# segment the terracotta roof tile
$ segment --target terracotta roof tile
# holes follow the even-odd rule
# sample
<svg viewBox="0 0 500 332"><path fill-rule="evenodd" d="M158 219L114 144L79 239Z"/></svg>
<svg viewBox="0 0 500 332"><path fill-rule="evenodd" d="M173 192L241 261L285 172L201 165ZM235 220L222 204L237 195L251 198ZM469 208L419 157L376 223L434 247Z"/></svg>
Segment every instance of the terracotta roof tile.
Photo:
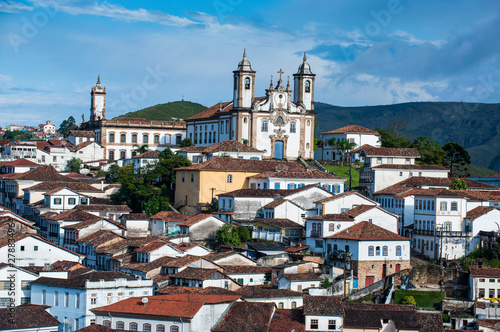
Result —
<svg viewBox="0 0 500 332"><path fill-rule="evenodd" d="M167 240L163 239L159 239L152 242L150 242L140 247L135 250L137 252L145 253L149 253L163 247L164 246L169 245L173 247L174 245L168 242Z"/></svg>
<svg viewBox="0 0 500 332"><path fill-rule="evenodd" d="M216 269L196 268L192 267L188 267L175 274L171 275L171 278L189 279L192 280L205 280L211 278L212 278L213 275L217 273L222 273L218 270Z"/></svg>
<svg viewBox="0 0 500 332"><path fill-rule="evenodd" d="M73 277L66 279L45 277L41 277L31 282L33 284L48 285L64 287L73 288L84 288L87 281L97 281L101 280L110 281L117 279L136 280L136 278L132 276L116 271L99 271L91 270L84 273L79 274Z"/></svg>
<svg viewBox="0 0 500 332"><path fill-rule="evenodd" d="M203 258L203 257L196 256L190 255L186 255L181 257L167 263L162 266L167 267L178 267L176 268L187 266L193 262Z"/></svg>
<svg viewBox="0 0 500 332"><path fill-rule="evenodd" d="M188 215L185 215L177 212L171 211L161 211L150 217L150 219L172 220L182 221L186 220L190 217L192 216Z"/></svg>
<svg viewBox="0 0 500 332"><path fill-rule="evenodd" d="M69 225L62 227L64 229L71 229L76 230L83 229L89 226L99 222L101 221L105 221L124 230L128 229L127 228L120 224L113 221L109 219L104 218L95 216L95 218L85 220L75 224Z"/></svg>
<svg viewBox="0 0 500 332"><path fill-rule="evenodd" d="M186 226L188 227L193 225L201 221L213 216L212 214L206 214L200 213L200 214L192 216L188 216L190 217L186 220L178 224L180 226Z"/></svg>
<svg viewBox="0 0 500 332"><path fill-rule="evenodd" d="M341 296L312 296L304 295L303 301L304 315L325 316L344 316L344 311Z"/></svg>
<svg viewBox="0 0 500 332"><path fill-rule="evenodd" d="M42 305L27 304L15 307L15 311L10 310L10 308L0 308L0 330L4 331L21 329L24 330L28 329L37 330L42 326L59 326L61 323L49 313L45 310L50 306ZM16 313L13 318L12 313Z"/></svg>
<svg viewBox="0 0 500 332"><path fill-rule="evenodd" d="M203 170L222 171L237 171L261 173L262 172L274 172L278 170L285 171L304 171L305 167L301 163L293 161L260 160L255 160L219 157L215 157L204 162L185 167L177 168L174 170L179 171Z"/></svg>
<svg viewBox="0 0 500 332"><path fill-rule="evenodd" d="M245 302L234 302L218 325L212 329L212 331L223 332L241 331L254 332L268 331L271 323L275 307L275 303Z"/></svg>
<svg viewBox="0 0 500 332"><path fill-rule="evenodd" d="M234 274L264 274L271 273L272 269L271 267L251 266L245 265L247 266L241 265L234 266L232 265L226 265L228 266L223 266L224 270L224 274L225 273L229 275Z"/></svg>
<svg viewBox="0 0 500 332"><path fill-rule="evenodd" d="M290 290L286 289L276 289L269 285L260 285L258 286L246 286L239 289L238 292L244 298L267 298L288 297L303 297L303 293Z"/></svg>
<svg viewBox="0 0 500 332"><path fill-rule="evenodd" d="M134 159L138 159L142 158L151 159L159 159L159 157L161 152L158 150L149 150L145 152L135 156L131 158Z"/></svg>
<svg viewBox="0 0 500 332"><path fill-rule="evenodd" d="M83 243L88 245L92 245L96 247L97 247L110 241L112 241L122 237L109 230L100 230L95 232L94 232L87 235L76 240L79 243Z"/></svg>
<svg viewBox="0 0 500 332"><path fill-rule="evenodd" d="M409 239L387 230L383 228L373 224L366 221L362 221L348 228L333 235L324 238L334 239L355 240L359 241L366 240L409 240Z"/></svg>
<svg viewBox="0 0 500 332"><path fill-rule="evenodd" d="M117 212L123 212L123 213L133 211L126 205L104 204L92 204L92 197L91 199L91 204L87 205L77 205L75 208L79 210L86 211L98 211Z"/></svg>
<svg viewBox="0 0 500 332"><path fill-rule="evenodd" d="M500 278L500 268L472 268L471 266L470 271L470 275L473 277L485 277Z"/></svg>
<svg viewBox="0 0 500 332"><path fill-rule="evenodd" d="M479 206L471 210L466 213L466 217L467 219L471 219L473 220L482 216L488 213L493 210L500 210L500 209L496 207L484 206Z"/></svg>
<svg viewBox="0 0 500 332"><path fill-rule="evenodd" d="M375 147L370 145L364 144L351 152L360 152L362 149L368 157L381 156L388 156L409 157L413 157L420 158L420 155L417 149L411 148L389 148Z"/></svg>
<svg viewBox="0 0 500 332"><path fill-rule="evenodd" d="M313 273L295 273L291 274L284 274L281 276L291 281L314 281L323 280L317 274Z"/></svg>
<svg viewBox="0 0 500 332"><path fill-rule="evenodd" d="M52 166L47 166L43 165L43 166L38 167L24 173L20 173L15 176L9 177L18 180L24 180L45 181L52 181L67 182L71 182L73 180L66 177L58 173L56 169Z"/></svg>
<svg viewBox="0 0 500 332"><path fill-rule="evenodd" d="M304 228L299 224L289 219L283 218L271 218L267 219L263 218L255 218L255 221L259 222L276 227L281 228Z"/></svg>
<svg viewBox="0 0 500 332"><path fill-rule="evenodd" d="M218 143L206 146L195 146L185 147L179 150L185 152L197 152L203 153L226 152L264 152L248 146L237 141L231 140L226 140Z"/></svg>
<svg viewBox="0 0 500 332"><path fill-rule="evenodd" d="M276 309L272 319L270 327L268 332L281 332L286 331L305 332L305 317L303 313L303 308L296 308L294 309Z"/></svg>
<svg viewBox="0 0 500 332"><path fill-rule="evenodd" d="M396 169L415 170L447 170L449 169L436 165L428 165L414 164L410 165L402 164L383 164L379 165L375 165L370 168L383 169Z"/></svg>
<svg viewBox="0 0 500 332"><path fill-rule="evenodd" d="M228 250L228 251L213 252L202 257L210 261L215 262L222 259L235 255L242 256L249 260L250 261L252 261L256 263L254 260L247 256L245 256L238 252Z"/></svg>
<svg viewBox="0 0 500 332"><path fill-rule="evenodd" d="M233 106L233 102L226 102L224 103L219 103L212 106L204 110L199 113L192 116L186 119L187 123L191 120L196 120L206 118L216 117L223 113L227 114L231 110Z"/></svg>
<svg viewBox="0 0 500 332"><path fill-rule="evenodd" d="M357 125L348 125L337 129L325 132L320 133L323 134L336 134L351 133L355 133L374 134L380 137L380 134L376 131Z"/></svg>
<svg viewBox="0 0 500 332"><path fill-rule="evenodd" d="M37 167L41 166L41 165L26 159L22 158L12 161L1 164L2 167L13 167L17 166L32 167Z"/></svg>
<svg viewBox="0 0 500 332"><path fill-rule="evenodd" d="M120 269L137 270L135 271L147 272L152 270L163 266L164 264L169 262L175 259L174 257L164 256L147 263L134 263L121 266Z"/></svg>
<svg viewBox="0 0 500 332"><path fill-rule="evenodd" d="M121 216L126 220L148 220L151 218L145 213L128 213L130 214L125 214Z"/></svg>
<svg viewBox="0 0 500 332"><path fill-rule="evenodd" d="M80 137L95 138L96 136L94 132L93 131L75 130L70 130L69 134L72 135L76 137Z"/></svg>
<svg viewBox="0 0 500 332"><path fill-rule="evenodd" d="M488 178L500 178L500 173L496 173L486 176Z"/></svg>
<svg viewBox="0 0 500 332"><path fill-rule="evenodd" d="M75 209L71 209L73 210L68 210L49 218L47 216L46 219L55 220L73 221L77 221L94 220L101 217L99 217L93 214L83 211Z"/></svg>

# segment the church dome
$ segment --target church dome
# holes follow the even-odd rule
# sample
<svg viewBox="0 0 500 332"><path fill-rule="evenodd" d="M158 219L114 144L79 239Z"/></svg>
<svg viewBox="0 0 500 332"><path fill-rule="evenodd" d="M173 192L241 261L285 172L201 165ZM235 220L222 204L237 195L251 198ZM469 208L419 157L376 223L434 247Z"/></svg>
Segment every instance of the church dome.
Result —
<svg viewBox="0 0 500 332"><path fill-rule="evenodd" d="M297 74L312 74L310 66L306 61L306 52L304 52L303 63L299 65Z"/></svg>
<svg viewBox="0 0 500 332"><path fill-rule="evenodd" d="M249 61L247 60L246 55L246 49L244 50L243 59L239 62L238 66L237 71L253 71L251 67L251 65Z"/></svg>

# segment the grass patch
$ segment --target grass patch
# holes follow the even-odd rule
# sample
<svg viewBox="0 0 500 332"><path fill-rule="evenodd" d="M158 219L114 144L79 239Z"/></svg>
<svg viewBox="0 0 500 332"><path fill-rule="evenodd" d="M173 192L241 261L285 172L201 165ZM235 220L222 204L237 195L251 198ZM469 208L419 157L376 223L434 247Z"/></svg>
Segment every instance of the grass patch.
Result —
<svg viewBox="0 0 500 332"><path fill-rule="evenodd" d="M349 167L347 166L338 166L328 165L324 165L322 166L330 172L334 172L337 176L344 177L347 179L345 182L346 185L349 185ZM355 187L359 186L359 172L353 167L351 168L352 176L352 186L350 187Z"/></svg>
<svg viewBox="0 0 500 332"><path fill-rule="evenodd" d="M426 308L439 309L441 303L445 297L445 291L428 291L406 290L394 290L394 302L397 304L401 304L405 296L411 296L415 299L417 308Z"/></svg>

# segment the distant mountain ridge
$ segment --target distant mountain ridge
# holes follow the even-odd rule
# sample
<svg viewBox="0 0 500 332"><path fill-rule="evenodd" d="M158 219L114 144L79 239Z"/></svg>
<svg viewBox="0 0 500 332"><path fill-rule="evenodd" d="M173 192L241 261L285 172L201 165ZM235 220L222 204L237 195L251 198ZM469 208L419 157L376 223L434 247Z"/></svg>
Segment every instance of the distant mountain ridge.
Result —
<svg viewBox="0 0 500 332"><path fill-rule="evenodd" d="M414 138L421 136L431 137L438 143L442 145L448 142L457 142L466 148L471 155L473 164L498 171L500 167L500 104L469 103L457 102L417 102L389 105L354 107L342 107L319 102L315 102L315 109L317 113L317 124L316 133L319 138L319 133L335 129L350 124L357 124L371 129L380 128L386 129L388 123L401 119L407 123L407 134Z"/></svg>
<svg viewBox="0 0 500 332"><path fill-rule="evenodd" d="M148 107L144 109L133 112L130 112L119 116L119 117L134 118L143 118L149 120L170 120L174 118L179 119L184 119L188 118L193 115L197 114L207 108L200 104L187 101L175 101Z"/></svg>

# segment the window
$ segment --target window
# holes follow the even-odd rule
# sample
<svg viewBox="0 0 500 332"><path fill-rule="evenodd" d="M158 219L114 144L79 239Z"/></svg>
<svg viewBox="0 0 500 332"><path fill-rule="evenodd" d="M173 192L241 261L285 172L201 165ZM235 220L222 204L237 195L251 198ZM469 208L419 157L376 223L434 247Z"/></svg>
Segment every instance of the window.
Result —
<svg viewBox="0 0 500 332"><path fill-rule="evenodd" d="M329 226L329 231L331 232L335 231L335 224L334 223L330 223Z"/></svg>
<svg viewBox="0 0 500 332"><path fill-rule="evenodd" d="M46 289L42 290L42 304L45 305L46 303L46 290L44 290Z"/></svg>
<svg viewBox="0 0 500 332"><path fill-rule="evenodd" d="M54 205L60 205L61 203L61 198L54 198L53 203L54 201Z"/></svg>
<svg viewBox="0 0 500 332"><path fill-rule="evenodd" d="M68 202L71 206L72 205L76 204L76 199L74 198L69 198Z"/></svg>
<svg viewBox="0 0 500 332"><path fill-rule="evenodd" d="M245 79L245 89L250 89L250 79L251 78L247 77Z"/></svg>
<svg viewBox="0 0 500 332"><path fill-rule="evenodd" d="M393 159L394 158L390 157L387 159L387 163L389 164L393 164Z"/></svg>
<svg viewBox="0 0 500 332"><path fill-rule="evenodd" d="M262 124L261 131L264 132L268 132L268 122L265 118L263 121L262 119Z"/></svg>
<svg viewBox="0 0 500 332"><path fill-rule="evenodd" d="M38 251L38 246L34 246L34 251Z"/></svg>
<svg viewBox="0 0 500 332"><path fill-rule="evenodd" d="M447 209L447 202L441 202L440 205L440 211L446 211Z"/></svg>
<svg viewBox="0 0 500 332"><path fill-rule="evenodd" d="M382 249L382 255L384 256L388 256L388 248L387 246L383 246Z"/></svg>
<svg viewBox="0 0 500 332"><path fill-rule="evenodd" d="M400 256L402 255L401 250L401 246L397 245L399 246L396 246L396 256Z"/></svg>
<svg viewBox="0 0 500 332"><path fill-rule="evenodd" d="M194 173L192 173L191 176L191 182L194 182Z"/></svg>
<svg viewBox="0 0 500 332"><path fill-rule="evenodd" d="M315 240L315 247L318 248L323 248L323 241L321 240Z"/></svg>
<svg viewBox="0 0 500 332"><path fill-rule="evenodd" d="M370 256L374 256L374 248L373 246L369 246L368 249L368 255Z"/></svg>
<svg viewBox="0 0 500 332"><path fill-rule="evenodd" d="M59 304L59 293L60 292L56 291L54 293L54 306L58 306Z"/></svg>
<svg viewBox="0 0 500 332"><path fill-rule="evenodd" d="M104 326L110 328L111 326L111 321L107 320L104 320L103 323Z"/></svg>
<svg viewBox="0 0 500 332"><path fill-rule="evenodd" d="M183 172L181 175L181 181L184 182L185 182L185 175Z"/></svg>
<svg viewBox="0 0 500 332"><path fill-rule="evenodd" d="M329 320L328 323L328 329L331 330L335 330L336 328L336 320Z"/></svg>
<svg viewBox="0 0 500 332"><path fill-rule="evenodd" d="M309 80L306 80L305 85L305 92L308 93L311 91L311 86L310 86L311 84Z"/></svg>
<svg viewBox="0 0 500 332"><path fill-rule="evenodd" d="M345 252L349 252L349 245L345 245Z"/></svg>
<svg viewBox="0 0 500 332"><path fill-rule="evenodd" d="M296 124L293 120L290 124L290 133L296 133Z"/></svg>
<svg viewBox="0 0 500 332"><path fill-rule="evenodd" d="M377 246L376 249L376 256L380 256L380 246Z"/></svg>
<svg viewBox="0 0 500 332"><path fill-rule="evenodd" d="M121 143L125 143L126 141L126 134L122 134L124 133L120 134L120 141Z"/></svg>
<svg viewBox="0 0 500 332"><path fill-rule="evenodd" d="M149 135L145 134L143 136L143 143L148 143L148 136Z"/></svg>
<svg viewBox="0 0 500 332"><path fill-rule="evenodd" d="M480 288L479 291L479 296L480 298L484 298L485 296L485 290L484 288Z"/></svg>
<svg viewBox="0 0 500 332"><path fill-rule="evenodd" d="M91 300L90 298L91 303L89 304L93 305L96 305L97 301L97 295L98 294L94 293L92 294L91 295Z"/></svg>
<svg viewBox="0 0 500 332"><path fill-rule="evenodd" d="M143 327L143 331L146 332L151 332L151 325L149 324L144 324Z"/></svg>
<svg viewBox="0 0 500 332"><path fill-rule="evenodd" d="M137 143L137 134L132 134L132 143Z"/></svg>
<svg viewBox="0 0 500 332"><path fill-rule="evenodd" d="M458 203L456 202L451 202L451 211L458 211Z"/></svg>
<svg viewBox="0 0 500 332"><path fill-rule="evenodd" d="M163 325L157 325L157 332L165 332L165 326Z"/></svg>
<svg viewBox="0 0 500 332"><path fill-rule="evenodd" d="M120 159L125 159L126 157L126 151L120 151Z"/></svg>
<svg viewBox="0 0 500 332"><path fill-rule="evenodd" d="M284 307L284 303L283 302L279 302L278 307L279 309L283 309Z"/></svg>
<svg viewBox="0 0 500 332"><path fill-rule="evenodd" d="M411 159L410 158L406 158L405 161L406 164L411 164Z"/></svg>
<svg viewBox="0 0 500 332"><path fill-rule="evenodd" d="M65 292L64 297L64 307L69 307L69 292Z"/></svg>
<svg viewBox="0 0 500 332"><path fill-rule="evenodd" d="M227 183L232 183L232 178L233 180L232 174L228 174L227 177Z"/></svg>
<svg viewBox="0 0 500 332"><path fill-rule="evenodd" d="M31 285L29 281L25 280L22 280L21 283L21 289L24 290L29 290L31 289ZM4 289L10 289L8 288L10 287L6 288ZM8 282L9 284L11 283L9 282Z"/></svg>
<svg viewBox="0 0 500 332"><path fill-rule="evenodd" d="M116 159L114 157L114 151L112 150L111 149L108 153L108 159L112 161L112 160Z"/></svg>
<svg viewBox="0 0 500 332"><path fill-rule="evenodd" d="M138 324L133 322L131 323L130 324L129 330L130 329L132 331L137 331L138 329Z"/></svg>
<svg viewBox="0 0 500 332"><path fill-rule="evenodd" d="M120 321L119 320L116 324L116 329L119 330L124 330L124 322Z"/></svg>
<svg viewBox="0 0 500 332"><path fill-rule="evenodd" d="M115 135L114 133L110 133L109 136L109 141L110 143L114 143L115 139Z"/></svg>
<svg viewBox="0 0 500 332"><path fill-rule="evenodd" d="M112 302L112 293L107 293L107 304L111 304Z"/></svg>
<svg viewBox="0 0 500 332"><path fill-rule="evenodd" d="M78 310L80 307L80 293L77 293L75 297L75 306Z"/></svg>
<svg viewBox="0 0 500 332"><path fill-rule="evenodd" d="M160 140L160 136L158 135L154 135L154 142L155 144L159 144Z"/></svg>
<svg viewBox="0 0 500 332"><path fill-rule="evenodd" d="M310 329L318 329L318 319L311 319L310 325Z"/></svg>
<svg viewBox="0 0 500 332"><path fill-rule="evenodd" d="M399 172L401 173L398 175L403 176L403 172Z"/></svg>
<svg viewBox="0 0 500 332"><path fill-rule="evenodd" d="M297 304L294 300L291 304L291 308L294 309L297 307Z"/></svg>

